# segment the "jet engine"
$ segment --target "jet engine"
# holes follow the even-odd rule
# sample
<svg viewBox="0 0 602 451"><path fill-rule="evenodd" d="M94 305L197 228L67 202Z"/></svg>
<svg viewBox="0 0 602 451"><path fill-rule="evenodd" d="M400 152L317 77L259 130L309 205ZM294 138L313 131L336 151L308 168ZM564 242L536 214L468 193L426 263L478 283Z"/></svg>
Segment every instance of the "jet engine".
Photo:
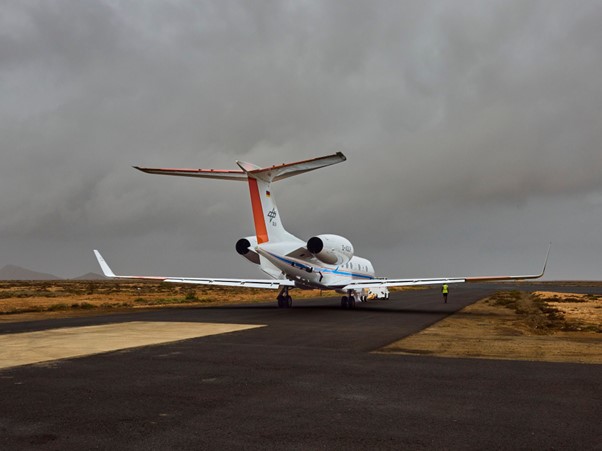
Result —
<svg viewBox="0 0 602 451"><path fill-rule="evenodd" d="M337 265L341 265L347 263L353 257L354 251L352 244L345 238L337 235L326 234L313 237L308 240L307 245L308 251L321 261L328 264Z"/></svg>
<svg viewBox="0 0 602 451"><path fill-rule="evenodd" d="M251 237L240 238L236 243L236 249L237 253L253 263L260 264L260 260L259 255L252 249L257 245L257 241L255 236L249 236Z"/></svg>

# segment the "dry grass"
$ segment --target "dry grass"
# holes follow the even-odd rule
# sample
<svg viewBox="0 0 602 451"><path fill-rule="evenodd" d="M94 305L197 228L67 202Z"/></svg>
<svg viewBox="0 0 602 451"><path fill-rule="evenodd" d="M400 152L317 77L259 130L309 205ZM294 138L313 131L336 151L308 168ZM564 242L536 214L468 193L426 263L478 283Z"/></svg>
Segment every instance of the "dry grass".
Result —
<svg viewBox="0 0 602 451"><path fill-rule="evenodd" d="M140 281L4 281L0 283L0 315L37 312L70 311L102 309L132 309L154 307L189 305L214 305L231 303L271 301L275 299L277 290L182 285L167 283ZM294 290L294 298L307 298L332 295L332 291L321 294L319 290Z"/></svg>
<svg viewBox="0 0 602 451"><path fill-rule="evenodd" d="M196 307L246 303L275 302L278 290L274 290L177 284L152 281L127 281L123 280L77 281L0 281L0 322L25 321L56 317L67 317L129 311L138 309L175 308L189 306ZM296 289L291 292L294 299L341 296L334 291L308 290ZM405 289L417 289L410 287Z"/></svg>
<svg viewBox="0 0 602 451"><path fill-rule="evenodd" d="M602 297L593 295L578 295L567 293L554 293L550 295L540 292L531 294L517 291L504 291L471 305L418 333L387 346L380 351L393 353L426 354L453 357L464 357L587 363L602 364Z"/></svg>
<svg viewBox="0 0 602 451"><path fill-rule="evenodd" d="M584 294L562 293L539 291L532 293L536 298L544 302L548 307L556 310L564 317L568 327L564 330L589 331L602 332L602 295Z"/></svg>
<svg viewBox="0 0 602 451"><path fill-rule="evenodd" d="M121 312L136 309L162 308L169 307L225 305L231 303L275 302L278 290L274 290L177 284L152 281L128 281L122 280L74 281L0 281L0 321L19 321L53 317L77 316L111 312ZM291 295L296 299L336 296L341 296L333 291L307 290L294 289ZM410 287L402 289L417 289Z"/></svg>

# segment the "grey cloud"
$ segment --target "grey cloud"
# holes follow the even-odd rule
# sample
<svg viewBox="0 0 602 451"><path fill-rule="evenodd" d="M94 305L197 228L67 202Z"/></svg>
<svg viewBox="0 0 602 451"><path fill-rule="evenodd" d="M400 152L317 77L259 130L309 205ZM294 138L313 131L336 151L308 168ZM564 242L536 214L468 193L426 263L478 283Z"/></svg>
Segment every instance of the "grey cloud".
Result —
<svg viewBox="0 0 602 451"><path fill-rule="evenodd" d="M254 276L255 270L231 252L236 238L253 232L245 185L159 178L137 173L130 165L233 167L236 158L266 165L343 150L350 159L341 165L279 183L275 191L286 226L304 238L314 233L331 232L346 235L384 271L461 273L485 267L490 253L500 252L502 263L513 264L512 241L533 252L555 238L584 256L583 262L557 267L557 277L589 275L595 259L572 235L574 214L597 222L602 183L600 58L602 8L598 2L522 1L464 2L245 2L75 2L59 1L2 4L0 35L0 132L1 140L0 263L52 265L60 275L72 275L80 267L96 271L89 249L103 246L136 272L161 272L162 263L172 272ZM447 250L462 260L432 263L433 257ZM518 264L530 258L518 252ZM539 236L547 226L549 237Z"/></svg>

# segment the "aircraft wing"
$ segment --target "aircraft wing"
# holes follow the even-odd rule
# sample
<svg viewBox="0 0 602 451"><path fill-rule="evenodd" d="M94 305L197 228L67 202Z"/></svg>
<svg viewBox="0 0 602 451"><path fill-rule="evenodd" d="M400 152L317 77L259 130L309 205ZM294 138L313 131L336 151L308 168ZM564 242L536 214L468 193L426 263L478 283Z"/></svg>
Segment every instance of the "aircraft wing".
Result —
<svg viewBox="0 0 602 451"><path fill-rule="evenodd" d="M474 283L492 281L521 280L538 279L544 275L549 255L551 244L549 245L542 270L539 274L525 275L491 276L469 277L435 278L392 279L385 278L381 279L376 279L361 281L356 281L341 288L343 290L358 290L364 288L385 288L401 286L437 285L456 283Z"/></svg>
<svg viewBox="0 0 602 451"><path fill-rule="evenodd" d="M154 280L164 282L224 286L272 289L278 289L283 286L294 286L294 282L286 279L240 279L218 278L198 278L176 277L148 276L115 275L98 250L94 250L95 255L102 270L105 276L109 278L126 279Z"/></svg>
<svg viewBox="0 0 602 451"><path fill-rule="evenodd" d="M449 284L452 283L462 283L468 281L464 278L425 278L421 279L417 278L413 279L398 279L378 278L380 279L375 279L363 281L356 281L341 288L343 290L360 290L363 288L386 288L404 286L435 285L441 285L445 283Z"/></svg>

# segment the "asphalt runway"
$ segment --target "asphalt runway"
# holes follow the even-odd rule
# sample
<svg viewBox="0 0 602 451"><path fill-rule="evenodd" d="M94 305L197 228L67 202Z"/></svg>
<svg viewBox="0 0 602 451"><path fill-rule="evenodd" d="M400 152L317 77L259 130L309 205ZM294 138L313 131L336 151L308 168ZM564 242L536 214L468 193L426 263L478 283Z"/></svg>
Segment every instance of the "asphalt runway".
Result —
<svg viewBox="0 0 602 451"><path fill-rule="evenodd" d="M1 324L0 335L131 322L186 322L266 325L258 328L0 370L0 449L411 449L602 449L602 365L559 364L532 362L441 358L429 356L382 355L371 351L418 331L496 290L497 285L452 286L448 305L443 304L438 289L395 293L389 301L360 305L355 311L341 310L338 298L295 301L294 309L278 309L272 304L201 308L171 309L102 316ZM590 292L602 292L602 288L578 288Z"/></svg>

